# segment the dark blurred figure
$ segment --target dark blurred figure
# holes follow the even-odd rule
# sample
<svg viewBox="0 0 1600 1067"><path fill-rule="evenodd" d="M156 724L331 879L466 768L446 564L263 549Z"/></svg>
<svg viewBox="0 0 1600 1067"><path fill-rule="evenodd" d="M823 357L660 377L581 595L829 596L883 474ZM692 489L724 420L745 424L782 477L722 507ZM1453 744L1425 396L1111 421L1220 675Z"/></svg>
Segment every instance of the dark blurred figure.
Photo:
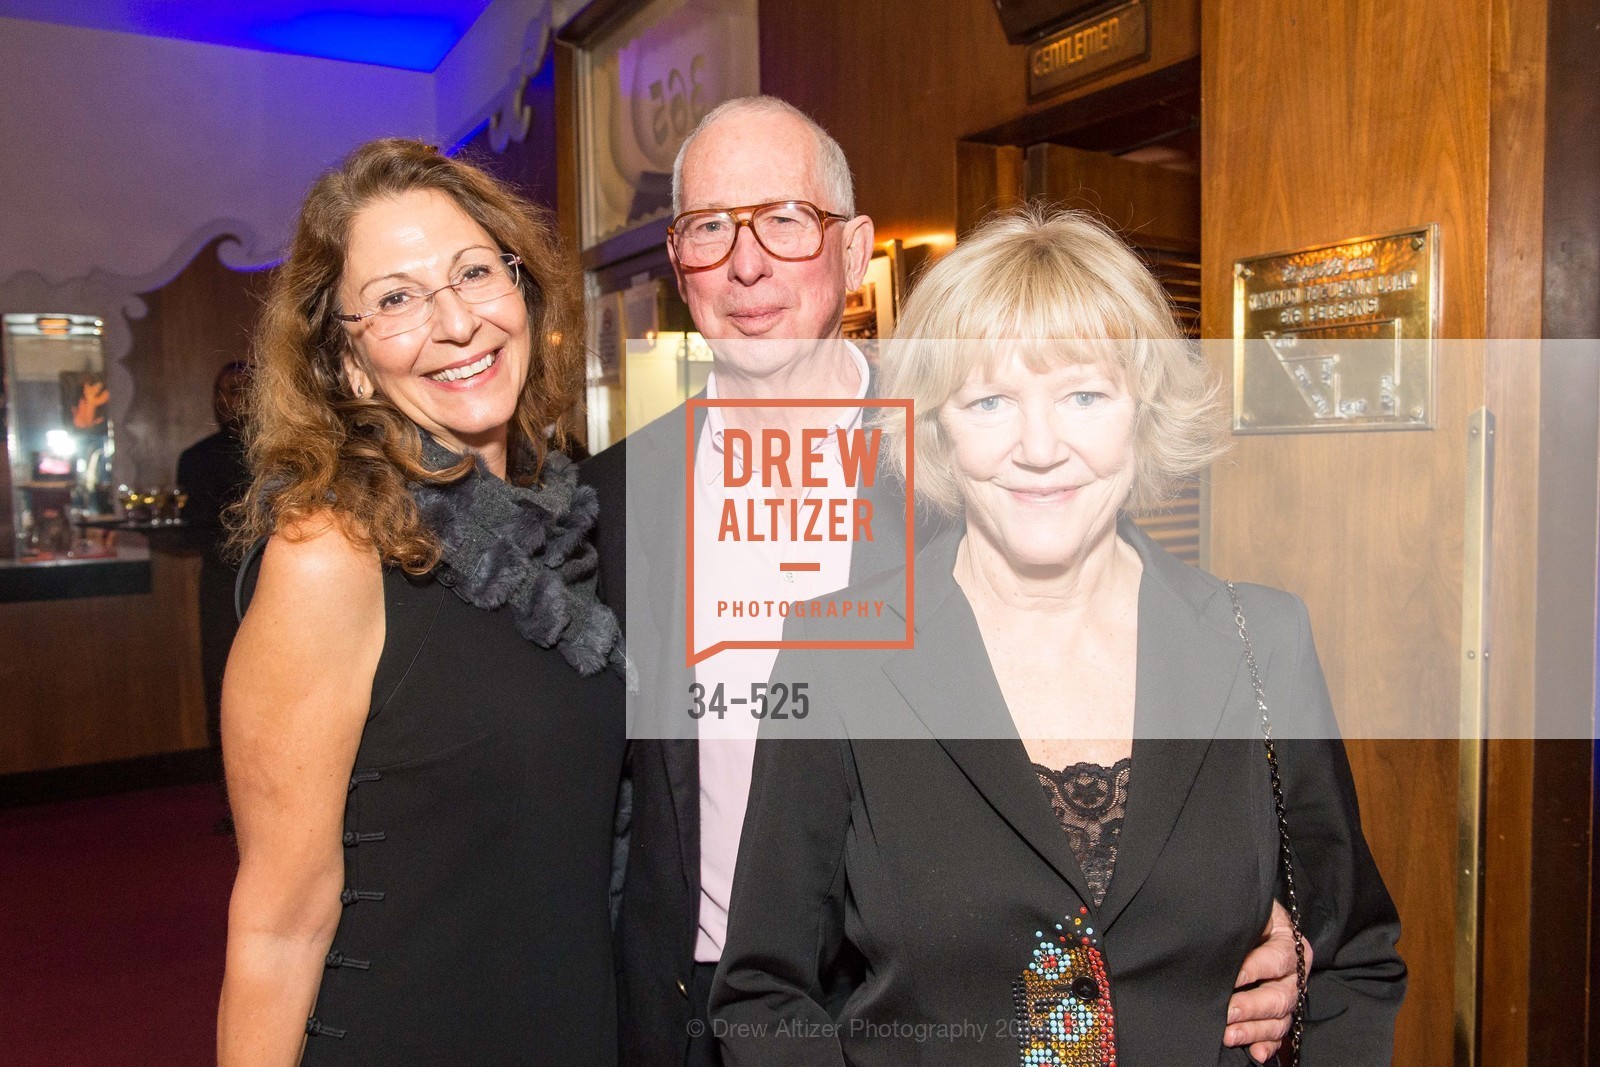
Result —
<svg viewBox="0 0 1600 1067"><path fill-rule="evenodd" d="M248 487L250 480L246 464L242 430L243 402L249 380L249 366L243 362L231 362L220 370L213 385L213 409L219 430L183 451L177 465L177 483L188 493L182 516L191 533L192 541L202 552L199 598L203 682L207 711L207 733L212 747L220 747L220 703L224 669L237 626L233 595L236 571L223 552L227 537L222 514Z"/></svg>

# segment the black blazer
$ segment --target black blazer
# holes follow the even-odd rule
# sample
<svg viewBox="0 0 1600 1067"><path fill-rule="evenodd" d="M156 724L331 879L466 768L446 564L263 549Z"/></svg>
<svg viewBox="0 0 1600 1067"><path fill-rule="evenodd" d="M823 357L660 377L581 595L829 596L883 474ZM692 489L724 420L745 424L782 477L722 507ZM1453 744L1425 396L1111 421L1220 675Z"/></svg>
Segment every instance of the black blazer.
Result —
<svg viewBox="0 0 1600 1067"><path fill-rule="evenodd" d="M615 941L618 959L622 1063L642 1067L672 1067L685 1061L691 1006L688 998L698 929L700 854L698 749L686 710L693 673L686 665L684 648L686 407L682 405L583 463L579 476L597 489L601 510L596 532L602 598L623 620L636 683L629 697L630 738L644 729L659 736L662 723L683 726L682 737L631 741L624 790L632 810L619 821L619 845L625 857ZM904 494L895 479L882 473L868 493L875 501L874 541L855 545L850 570L852 582L905 563ZM648 458L636 463L630 486L628 453ZM700 408L694 436L697 441L705 419Z"/></svg>
<svg viewBox="0 0 1600 1067"><path fill-rule="evenodd" d="M782 652L772 677L810 684L813 731L827 718L846 740L784 740L765 734L758 748L726 944L711 1002L729 1065L1018 1064L1026 1013L1018 998L1041 987L1021 980L1037 949L1053 960L1061 936L1098 938L1104 972L1094 974L1094 953L1074 952L1058 982L1033 1002L1039 1024L1049 1008L1104 1025L1109 1003L1121 1067L1250 1063L1246 1050L1221 1048L1226 1006L1240 964L1266 924L1276 885L1279 841L1243 650L1223 583L1175 560L1126 520L1119 531L1141 554L1136 717L1129 799L1114 873L1102 905L1097 907L1007 713L970 606L951 575L960 531L943 534L917 556L915 649L895 652ZM1303 1050L1307 1065L1387 1064L1406 971L1395 950L1399 921L1361 833L1355 793L1301 601L1263 586L1239 587L1274 719L1300 718L1298 732L1335 738L1278 742L1304 929L1316 948ZM865 956L866 976L834 1025L819 1005L818 969L846 945ZM868 581L858 595L890 603L891 624L906 619L901 581ZM1181 719L1197 726L1187 740L1148 738L1150 723ZM791 621L793 638L815 639L817 623ZM856 733L897 734L902 740L860 739Z"/></svg>

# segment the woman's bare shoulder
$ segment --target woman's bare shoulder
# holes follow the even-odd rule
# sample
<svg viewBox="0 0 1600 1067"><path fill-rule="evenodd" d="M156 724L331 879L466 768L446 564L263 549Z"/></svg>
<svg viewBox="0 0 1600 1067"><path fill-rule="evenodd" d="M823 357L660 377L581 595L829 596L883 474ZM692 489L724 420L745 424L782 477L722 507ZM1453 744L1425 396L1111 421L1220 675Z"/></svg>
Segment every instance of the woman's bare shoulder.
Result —
<svg viewBox="0 0 1600 1067"><path fill-rule="evenodd" d="M317 591L328 594L355 594L381 585L382 567L376 550L336 515L320 512L288 523L268 539L262 559L257 598L285 592Z"/></svg>
<svg viewBox="0 0 1600 1067"><path fill-rule="evenodd" d="M275 723L295 716L301 705L313 719L326 717L330 707L349 708L350 736L358 736L369 689L383 645L385 630L382 570L377 551L354 538L332 517L317 517L281 530L268 540L255 590L231 651L224 686L224 727L243 724L252 714Z"/></svg>

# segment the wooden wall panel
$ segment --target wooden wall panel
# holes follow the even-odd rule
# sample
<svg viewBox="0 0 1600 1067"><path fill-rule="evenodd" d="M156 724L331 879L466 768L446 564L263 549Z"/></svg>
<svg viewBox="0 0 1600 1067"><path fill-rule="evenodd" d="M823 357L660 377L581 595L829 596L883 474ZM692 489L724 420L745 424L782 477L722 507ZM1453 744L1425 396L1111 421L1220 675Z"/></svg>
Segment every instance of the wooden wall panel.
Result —
<svg viewBox="0 0 1600 1067"><path fill-rule="evenodd" d="M1444 337L1482 337L1486 326L1486 258L1489 194L1490 45L1488 1L1427 0L1399 6L1356 0L1332 3L1232 0L1203 7L1203 323L1206 337L1230 336L1232 263L1243 256L1435 222L1441 226ZM1482 362L1460 358L1439 366L1437 430L1423 433L1302 435L1238 438L1233 454L1213 469L1212 562L1218 573L1293 588L1308 601L1333 699L1349 731L1381 732L1396 708L1451 725L1457 716L1467 418L1486 395ZM1452 1063L1457 774L1455 742L1355 740L1350 748L1373 850L1401 910L1411 987L1402 1015L1395 1062L1414 1066ZM1231 360L1216 352L1217 370L1231 377Z"/></svg>
<svg viewBox="0 0 1600 1067"><path fill-rule="evenodd" d="M1490 0L1487 10L1490 35L1485 337L1504 339L1535 338L1542 334L1544 227L1547 3L1543 0ZM1495 653L1489 680L1489 707L1505 732L1531 737L1537 703L1535 633L1540 546L1540 457L1542 378L1537 344L1502 344L1491 351L1485 365L1485 404L1497 419L1495 509L1491 529L1490 644ZM1480 1029L1482 1064L1559 1063L1563 1057L1543 1054L1530 1059L1532 872L1535 865L1535 744L1521 739L1490 742L1485 817L1482 971L1494 976L1495 992L1482 999ZM1568 951L1541 971L1582 979L1585 953ZM1562 941L1581 942L1584 922L1562 928ZM1542 788L1558 799L1566 786L1553 777Z"/></svg>
<svg viewBox="0 0 1600 1067"><path fill-rule="evenodd" d="M126 417L116 431L119 452L129 452L138 481L147 486L173 483L178 456L187 446L216 431L211 405L212 384L218 370L228 362L247 358L260 302L270 275L266 272L233 272L217 259L218 241L208 246L167 286L143 296L149 309L145 318L132 324L132 349L125 362L133 380L134 394Z"/></svg>
<svg viewBox="0 0 1600 1067"><path fill-rule="evenodd" d="M573 249L580 248L580 187L578 177L579 154L577 120L575 112L577 86L574 49L569 43L556 42L553 56L555 103L555 150L558 161L556 207L559 232Z"/></svg>
<svg viewBox="0 0 1600 1067"><path fill-rule="evenodd" d="M1199 0L1150 0L1151 59L1107 76L1086 89L1072 90L1029 107L1026 97L1025 47L1008 45L990 0L948 0L934 5L921 0L814 0L805 4L766 0L760 5L761 81L763 91L785 98L815 118L839 140L854 170L858 210L872 215L880 239L899 238L913 244L919 234L956 232L956 141L1172 65L1199 54Z"/></svg>
<svg viewBox="0 0 1600 1067"><path fill-rule="evenodd" d="M955 232L959 239L991 213L1014 206L1024 200L1024 150L1016 146L987 144L963 141L956 145L956 191Z"/></svg>
<svg viewBox="0 0 1600 1067"><path fill-rule="evenodd" d="M0 559L15 559L16 545L16 532L12 504L13 485L10 470L9 455L0 450ZM4 402L4 375L5 371L3 346L0 346L0 435L8 434L6 406Z"/></svg>
<svg viewBox="0 0 1600 1067"><path fill-rule="evenodd" d="M1130 162L1111 155L1050 144L1036 144L1026 150L1026 189L1059 205L1094 212L1131 243L1142 248L1180 249L1192 255L1200 240L1200 181L1194 174L1144 163Z"/></svg>
<svg viewBox="0 0 1600 1067"><path fill-rule="evenodd" d="M1597 838L1596 748L1592 740L1547 741L1533 745L1534 799L1530 818L1532 883L1528 951L1530 991L1527 1030L1529 1063L1595 1063L1600 1051L1600 855ZM1542 715L1595 707L1597 518L1597 445L1600 441L1600 373L1591 339L1585 358L1573 358L1572 345L1541 360L1538 417L1543 443L1539 473L1540 510L1537 607L1536 705ZM1543 7L1550 23L1544 41L1511 41L1529 49L1546 43L1545 120L1539 129L1520 133L1544 138L1542 301L1535 302L1546 338L1600 338L1600 138L1600 30L1592 0L1553 0ZM1522 277L1540 279L1539 264L1521 265Z"/></svg>
<svg viewBox="0 0 1600 1067"><path fill-rule="evenodd" d="M205 748L207 740L200 668L197 605L199 556L152 552L152 588L146 595L0 604L0 692L3 696L5 732L0 748L0 774L40 770Z"/></svg>

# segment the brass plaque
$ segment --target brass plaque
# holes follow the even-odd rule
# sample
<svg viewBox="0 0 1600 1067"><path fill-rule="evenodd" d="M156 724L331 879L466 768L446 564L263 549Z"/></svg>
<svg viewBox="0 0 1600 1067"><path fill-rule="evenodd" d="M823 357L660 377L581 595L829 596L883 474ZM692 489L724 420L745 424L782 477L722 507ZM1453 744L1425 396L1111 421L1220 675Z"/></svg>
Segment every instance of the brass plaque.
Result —
<svg viewBox="0 0 1600 1067"><path fill-rule="evenodd" d="M1234 430L1240 434L1433 428L1434 411L1434 342L1438 310L1438 237L1436 224L1401 232L1240 260L1234 266Z"/></svg>
<svg viewBox="0 0 1600 1067"><path fill-rule="evenodd" d="M1149 20L1146 0L1131 0L1116 7L1075 23L1031 46L1027 55L1029 102L1059 91L1120 66L1147 58L1149 53Z"/></svg>

